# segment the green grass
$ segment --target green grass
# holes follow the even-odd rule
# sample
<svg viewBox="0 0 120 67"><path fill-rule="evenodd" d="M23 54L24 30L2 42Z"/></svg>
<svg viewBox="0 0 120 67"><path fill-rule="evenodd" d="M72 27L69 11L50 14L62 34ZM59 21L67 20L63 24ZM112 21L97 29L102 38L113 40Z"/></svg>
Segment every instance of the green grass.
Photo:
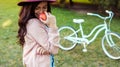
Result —
<svg viewBox="0 0 120 67"><path fill-rule="evenodd" d="M83 46L81 45L77 45L73 50L67 51L60 50L58 55L55 56L56 67L119 67L120 63L119 65L120 60L113 60L107 57L104 53L102 49L101 43L101 39L103 35L103 31L98 37L95 42L91 43L91 45L87 47L88 51L87 53L82 52ZM79 24L78 26L78 24L74 24L72 21L73 18L80 18L85 19L85 22L81 25L83 25L84 33L88 34L92 28L99 24L103 23L102 20L96 17L88 16L85 14L80 14L67 10L63 9L55 8L53 9L57 9L54 11L53 12L57 17L58 22L57 22L59 27L64 26L71 26L75 28L76 29L78 29ZM120 26L119 28L120 22L119 24L120 19L118 18L114 18L112 21L111 26L111 30L116 32L120 33ZM58 10L60 11L55 11Z"/></svg>
<svg viewBox="0 0 120 67"><path fill-rule="evenodd" d="M18 27L17 23L18 19L19 7L15 4L20 0L11 0L13 1L6 0L2 1L2 0L0 2L0 67L23 67L22 64L22 49L17 42L17 37L16 39ZM55 63L56 67L119 67L120 65L120 60L113 60L107 57L104 53L101 47L101 39L103 35L104 34L100 34L96 40L95 42L91 43L91 45L87 47L88 51L87 53L83 53L82 50L83 46L79 45L76 46L73 50L69 51L67 51L59 50L59 54L55 56ZM98 24L102 23L102 20L98 18L90 16L88 16L85 14L79 14L75 12L64 9L58 8L54 8L53 6L52 10L53 9L52 13L56 16L57 20L57 23L58 27L64 26L66 25L74 27L76 29L78 28L78 24L74 24L72 21L73 18L81 18L85 19L85 23L83 23L83 29L85 29L85 31L84 31L86 34L89 33L92 28ZM118 18L114 18L112 23L111 24L111 28L112 30L117 32L120 33L120 19Z"/></svg>

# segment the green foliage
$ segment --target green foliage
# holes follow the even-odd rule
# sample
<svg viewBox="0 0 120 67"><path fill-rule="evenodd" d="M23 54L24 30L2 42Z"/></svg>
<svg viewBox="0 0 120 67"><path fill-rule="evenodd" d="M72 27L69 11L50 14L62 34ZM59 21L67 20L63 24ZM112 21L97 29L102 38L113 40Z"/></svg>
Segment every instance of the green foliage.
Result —
<svg viewBox="0 0 120 67"><path fill-rule="evenodd" d="M104 9L112 9L112 7L114 7L118 9L120 9L120 5L119 7L120 3L120 0L88 0L95 4L97 4Z"/></svg>

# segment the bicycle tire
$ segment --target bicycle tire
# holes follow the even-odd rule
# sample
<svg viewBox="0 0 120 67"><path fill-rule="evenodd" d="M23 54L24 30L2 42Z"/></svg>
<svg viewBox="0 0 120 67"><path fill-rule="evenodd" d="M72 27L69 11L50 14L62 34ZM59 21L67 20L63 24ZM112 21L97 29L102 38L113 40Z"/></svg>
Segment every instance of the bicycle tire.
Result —
<svg viewBox="0 0 120 67"><path fill-rule="evenodd" d="M65 27L62 27L58 30L60 35L60 40L59 44L60 42L59 47L64 50L69 50L73 49L76 45L77 44L72 41L65 39L65 37L71 35L69 34L75 33L75 34L71 36L76 37L77 37L77 34L76 34L74 29L73 28L68 26L63 26Z"/></svg>
<svg viewBox="0 0 120 67"><path fill-rule="evenodd" d="M112 59L120 59L120 35L112 32L111 32L107 34L108 35L103 37L103 39L102 39L102 48L103 48L104 53L110 58ZM107 36L109 36L107 37Z"/></svg>

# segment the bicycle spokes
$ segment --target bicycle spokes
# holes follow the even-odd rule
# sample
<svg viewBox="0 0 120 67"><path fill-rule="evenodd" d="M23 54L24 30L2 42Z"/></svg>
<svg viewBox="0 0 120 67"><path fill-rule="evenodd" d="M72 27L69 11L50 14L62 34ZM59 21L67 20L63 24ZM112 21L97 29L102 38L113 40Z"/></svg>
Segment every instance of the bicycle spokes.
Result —
<svg viewBox="0 0 120 67"><path fill-rule="evenodd" d="M120 47L116 46L114 46L112 47L114 51L116 51L120 53Z"/></svg>
<svg viewBox="0 0 120 67"><path fill-rule="evenodd" d="M59 28L60 38L60 48L64 50L69 50L75 47L76 44L77 43L71 40L73 39L69 38L71 34L73 34L72 37L73 37L77 38L77 34L74 34L73 33L75 33L74 29L73 29L69 27L64 27L60 29Z"/></svg>
<svg viewBox="0 0 120 67"><path fill-rule="evenodd" d="M106 35L108 35L108 39L107 37L103 37L102 44L103 49L106 55L111 58L114 59L120 59L120 36L117 35L119 34L114 33L110 33Z"/></svg>

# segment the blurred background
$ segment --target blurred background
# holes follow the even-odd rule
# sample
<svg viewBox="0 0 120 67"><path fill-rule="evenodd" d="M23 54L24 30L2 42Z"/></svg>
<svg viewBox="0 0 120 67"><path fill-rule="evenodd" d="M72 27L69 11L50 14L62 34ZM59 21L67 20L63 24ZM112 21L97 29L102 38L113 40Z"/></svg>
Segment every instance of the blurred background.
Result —
<svg viewBox="0 0 120 67"><path fill-rule="evenodd" d="M75 27L73 28L77 29L80 27L76 24L74 24L72 20L75 18L81 18L85 20L85 23L83 23L83 28L85 33L88 34L92 28L99 24L103 23L103 20L100 19L96 17L89 16L88 17L87 12L91 12L100 14L104 16L108 16L109 15L105 13L105 10L110 10L114 12L115 14L112 21L111 26L111 30L116 32L120 33L120 0L57 0L56 2L52 4L52 14L56 16L57 22L57 24L59 28L65 25ZM17 3L22 0L0 0L0 67L23 67L22 64L22 49L18 42L17 36L18 24L18 16L20 8L17 4ZM55 63L56 67L119 67L120 65L120 60L114 60L107 57L104 53L101 46L101 38L103 37L103 33L101 33L97 38L95 42L91 43L91 45L87 47L88 51L89 52L83 53L82 50L83 46L79 45L78 45L72 50L68 51L64 51L60 49L58 55L55 55Z"/></svg>
<svg viewBox="0 0 120 67"><path fill-rule="evenodd" d="M104 13L105 10L113 10L111 11L115 12L116 17L117 16L120 16L120 0L113 0L115 1L111 0L56 0L58 1L54 4L58 6L59 5L61 7L72 8L73 10L73 8L78 10L82 10L80 9L85 10L93 10Z"/></svg>

